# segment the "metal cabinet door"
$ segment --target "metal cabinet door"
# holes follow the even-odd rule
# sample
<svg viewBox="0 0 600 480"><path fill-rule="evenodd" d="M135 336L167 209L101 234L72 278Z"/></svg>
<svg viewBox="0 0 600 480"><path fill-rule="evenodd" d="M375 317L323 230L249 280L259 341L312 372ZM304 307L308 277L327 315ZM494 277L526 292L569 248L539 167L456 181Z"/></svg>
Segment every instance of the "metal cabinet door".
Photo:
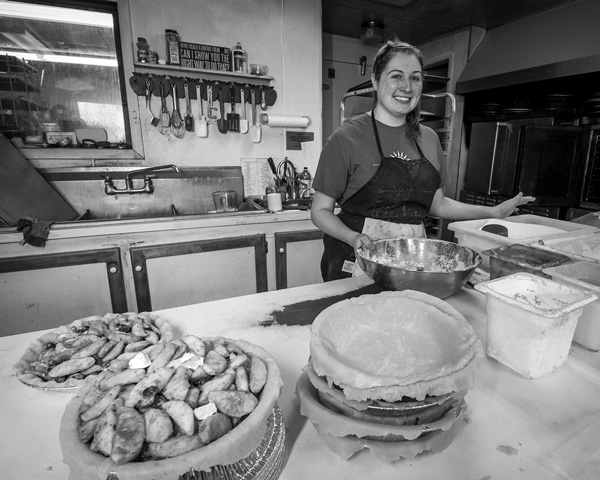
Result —
<svg viewBox="0 0 600 480"><path fill-rule="evenodd" d="M0 336L9 335L47 329L70 323L77 319L93 315L103 315L108 312L119 313L127 311L125 289L119 248L110 248L63 253L32 255L0 259Z"/></svg>
<svg viewBox="0 0 600 480"><path fill-rule="evenodd" d="M139 311L156 310L262 292L267 291L266 243L264 234L226 238L202 240L131 248L130 252L133 271L136 298Z"/></svg>
<svg viewBox="0 0 600 480"><path fill-rule="evenodd" d="M304 231L283 232L275 234L276 264L276 289L281 289L323 282L320 268L320 264L323 251L323 233L319 230L302 230Z"/></svg>

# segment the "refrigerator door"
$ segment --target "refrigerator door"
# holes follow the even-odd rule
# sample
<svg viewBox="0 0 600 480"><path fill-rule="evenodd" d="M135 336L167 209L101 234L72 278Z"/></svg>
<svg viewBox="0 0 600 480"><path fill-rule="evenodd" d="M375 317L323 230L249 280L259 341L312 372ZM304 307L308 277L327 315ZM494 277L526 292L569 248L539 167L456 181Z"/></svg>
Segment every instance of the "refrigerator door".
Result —
<svg viewBox="0 0 600 480"><path fill-rule="evenodd" d="M502 168L502 160L505 143L506 124L495 122L478 122L471 125L468 147L469 149L465 179L464 189L470 191L489 194L498 194L499 174Z"/></svg>
<svg viewBox="0 0 600 480"><path fill-rule="evenodd" d="M503 151L502 166L499 176L497 193L504 196L511 197L519 193L518 184L518 159L524 130L529 125L552 125L554 120L552 117L541 117L543 118L515 119L505 122L506 127L505 144Z"/></svg>
<svg viewBox="0 0 600 480"><path fill-rule="evenodd" d="M468 139L468 155L465 179L464 190L491 195L498 195L510 197L518 193L518 161L522 138L523 128L528 125L552 125L554 119L550 117L545 117L504 121L506 122L476 122L471 124L470 135Z"/></svg>
<svg viewBox="0 0 600 480"><path fill-rule="evenodd" d="M537 204L556 205L571 205L577 202L580 183L580 177L579 173L582 156L583 127L527 125L523 129L517 170L518 174L517 189L525 195L535 196Z"/></svg>

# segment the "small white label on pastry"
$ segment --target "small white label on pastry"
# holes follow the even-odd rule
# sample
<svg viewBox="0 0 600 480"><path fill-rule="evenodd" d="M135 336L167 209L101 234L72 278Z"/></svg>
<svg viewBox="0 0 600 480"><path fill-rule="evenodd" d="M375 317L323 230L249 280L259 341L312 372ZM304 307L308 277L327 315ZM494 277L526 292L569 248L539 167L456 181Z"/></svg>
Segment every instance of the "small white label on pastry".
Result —
<svg viewBox="0 0 600 480"><path fill-rule="evenodd" d="M134 357L130 359L128 364L130 369L144 368L148 367L151 363L150 359L146 353L140 350Z"/></svg>
<svg viewBox="0 0 600 480"><path fill-rule="evenodd" d="M213 402L209 402L208 404L198 407L194 410L194 414L196 418L200 421L218 412L215 404Z"/></svg>

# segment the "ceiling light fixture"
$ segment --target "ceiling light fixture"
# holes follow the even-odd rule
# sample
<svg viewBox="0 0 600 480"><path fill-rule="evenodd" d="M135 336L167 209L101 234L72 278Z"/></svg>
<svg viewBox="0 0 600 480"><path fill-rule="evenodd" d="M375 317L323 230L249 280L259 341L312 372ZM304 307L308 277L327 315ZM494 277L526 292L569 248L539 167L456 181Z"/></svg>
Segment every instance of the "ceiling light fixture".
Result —
<svg viewBox="0 0 600 480"><path fill-rule="evenodd" d="M361 40L367 45L377 45L382 41L383 37L383 30L384 26L382 23L375 21L369 21L362 24L361 27Z"/></svg>

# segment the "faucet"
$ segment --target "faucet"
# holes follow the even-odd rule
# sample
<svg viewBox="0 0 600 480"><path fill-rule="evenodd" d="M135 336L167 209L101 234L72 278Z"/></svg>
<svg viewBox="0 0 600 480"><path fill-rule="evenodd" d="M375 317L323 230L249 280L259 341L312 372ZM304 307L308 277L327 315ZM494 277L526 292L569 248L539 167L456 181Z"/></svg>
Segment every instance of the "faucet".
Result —
<svg viewBox="0 0 600 480"><path fill-rule="evenodd" d="M102 175L105 183L105 192L107 195L128 194L146 193L150 194L154 192L154 187L151 180L155 175L146 175L147 173L161 170L172 169L177 172L179 172L178 167L172 164L164 165L133 170L126 174L125 188L120 189L114 186L112 177ZM133 177L144 174L144 187L136 189L133 186Z"/></svg>
<svg viewBox="0 0 600 480"><path fill-rule="evenodd" d="M292 162L285 157L285 159L279 163L278 168L277 167L278 172L282 170L280 174L281 177L285 182L287 186L288 199L296 199L297 197L296 172L295 167Z"/></svg>

